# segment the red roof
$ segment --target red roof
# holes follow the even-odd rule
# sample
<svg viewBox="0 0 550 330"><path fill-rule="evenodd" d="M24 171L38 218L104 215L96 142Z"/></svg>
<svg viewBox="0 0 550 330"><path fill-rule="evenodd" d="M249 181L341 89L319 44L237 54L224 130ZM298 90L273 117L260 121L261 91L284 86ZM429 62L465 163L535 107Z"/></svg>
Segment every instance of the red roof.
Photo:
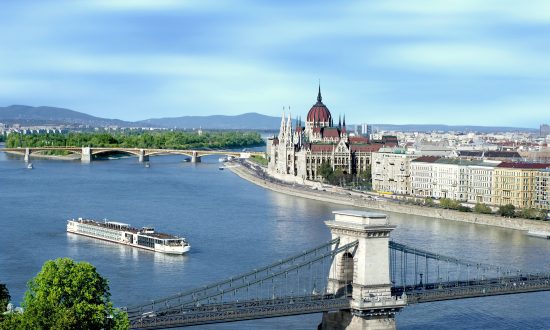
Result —
<svg viewBox="0 0 550 330"><path fill-rule="evenodd" d="M550 168L550 164L538 163L523 163L519 162L515 163L511 162L502 162L496 167L510 168L531 169L543 169Z"/></svg>
<svg viewBox="0 0 550 330"><path fill-rule="evenodd" d="M339 138L340 136L339 132L337 128L333 128L325 127L322 132L324 138Z"/></svg>
<svg viewBox="0 0 550 330"><path fill-rule="evenodd" d="M351 152L375 152L379 150L379 149L384 146L381 144L351 144L350 147Z"/></svg>
<svg viewBox="0 0 550 330"><path fill-rule="evenodd" d="M311 151L314 152L332 152L335 146L336 145L330 144L311 144Z"/></svg>
<svg viewBox="0 0 550 330"><path fill-rule="evenodd" d="M369 143L369 139L365 137L355 136L353 137L349 137L350 144L351 143L361 143L365 144Z"/></svg>
<svg viewBox="0 0 550 330"><path fill-rule="evenodd" d="M331 118L331 116L330 112L326 106L322 103L318 102L311 108L307 115L307 121L312 122L330 122Z"/></svg>

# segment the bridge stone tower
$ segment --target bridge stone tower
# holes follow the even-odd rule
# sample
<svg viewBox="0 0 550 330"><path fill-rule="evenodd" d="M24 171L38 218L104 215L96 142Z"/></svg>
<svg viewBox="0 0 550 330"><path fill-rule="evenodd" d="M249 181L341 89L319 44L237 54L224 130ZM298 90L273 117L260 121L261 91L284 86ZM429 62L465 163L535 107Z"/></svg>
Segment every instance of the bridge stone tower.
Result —
<svg viewBox="0 0 550 330"><path fill-rule="evenodd" d="M396 227L389 224L386 214L351 210L334 211L335 219L325 222L332 232L332 239L340 237L340 245L351 243L355 241L359 243L354 250L336 255L330 268L328 288L329 292L338 295L345 294L347 288L351 282L352 292L350 303L351 310L324 314L320 329L344 329L348 330L371 329L395 329L394 314L407 305L404 300L391 296L389 244L390 232Z"/></svg>

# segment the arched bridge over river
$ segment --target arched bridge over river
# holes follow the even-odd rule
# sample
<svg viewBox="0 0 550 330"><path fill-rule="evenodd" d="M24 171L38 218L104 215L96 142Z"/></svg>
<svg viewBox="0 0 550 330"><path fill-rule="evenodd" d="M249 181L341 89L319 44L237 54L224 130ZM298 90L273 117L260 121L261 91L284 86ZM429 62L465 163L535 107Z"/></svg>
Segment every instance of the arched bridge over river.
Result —
<svg viewBox="0 0 550 330"><path fill-rule="evenodd" d="M155 149L133 148L109 147L28 147L26 148L2 148L1 151L17 154L24 156L25 161L28 162L32 154L36 154L54 151L63 151L74 154L80 155L82 162L89 162L93 160L94 156L110 153L122 153L137 156L140 162L148 161L150 156L165 155L173 154L176 155L183 155L191 158L191 162L200 162L202 156L215 155L230 156L240 158L248 158L252 156L264 156L264 152L243 152L228 150L208 150L176 149Z"/></svg>
<svg viewBox="0 0 550 330"><path fill-rule="evenodd" d="M226 280L126 308L132 329L156 329L315 313L324 313L318 329L395 329L394 315L409 304L468 298L542 291L550 291L550 274L529 274L504 267L464 260L419 249L391 241L390 233L395 227L390 225L385 214L359 211L334 211L335 219L325 222L332 232L332 238L329 242L285 259Z"/></svg>

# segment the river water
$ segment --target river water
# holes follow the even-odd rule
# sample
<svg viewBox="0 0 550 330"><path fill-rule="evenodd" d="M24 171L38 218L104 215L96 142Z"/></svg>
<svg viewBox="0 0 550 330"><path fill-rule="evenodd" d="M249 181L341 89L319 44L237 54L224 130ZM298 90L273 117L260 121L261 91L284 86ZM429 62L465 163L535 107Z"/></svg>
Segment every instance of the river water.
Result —
<svg viewBox="0 0 550 330"><path fill-rule="evenodd" d="M134 158L93 162L89 164L70 161L33 160L34 170L27 169L22 159L0 153L0 282L6 283L15 302L21 301L29 279L36 275L45 261L62 256L92 263L102 275L109 279L113 303L118 306L132 305L242 273L320 244L331 237L323 221L332 218L332 211L344 207L289 196L269 191L243 180L228 170L219 171L216 157L205 157L200 164L183 163L181 156L151 157L151 168L146 168ZM390 213L391 222L399 227L391 234L396 241L444 254L475 261L514 267L535 272L549 270L550 241L528 237L517 231ZM482 328L487 329L550 329L550 293L525 294L422 304L408 307L397 316L397 324L400 329ZM186 236L193 247L190 254L178 258L66 234L66 220L73 217L106 218L129 223L136 226L154 225L157 229ZM320 320L320 314L196 327L203 329L315 329Z"/></svg>

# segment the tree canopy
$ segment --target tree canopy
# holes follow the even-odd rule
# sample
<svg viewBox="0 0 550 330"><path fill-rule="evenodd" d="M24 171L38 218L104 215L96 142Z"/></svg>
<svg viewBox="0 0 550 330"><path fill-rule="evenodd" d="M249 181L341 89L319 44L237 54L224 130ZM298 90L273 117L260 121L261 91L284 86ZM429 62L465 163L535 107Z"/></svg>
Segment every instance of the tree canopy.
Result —
<svg viewBox="0 0 550 330"><path fill-rule="evenodd" d="M476 203L474 210L475 213L486 214L490 214L492 213L492 209L490 207L483 203Z"/></svg>
<svg viewBox="0 0 550 330"><path fill-rule="evenodd" d="M332 167L329 162L324 162L318 167L319 174L323 179L328 180L329 180L333 173L333 171Z"/></svg>
<svg viewBox="0 0 550 330"><path fill-rule="evenodd" d="M7 139L6 143L6 147L12 148L21 147L63 147L67 146L78 147L86 146L97 147L116 147L139 148L180 149L191 149L210 148L214 149L227 148L238 148L256 146L265 144L263 140L258 132L239 132L235 131L225 132L206 132L199 134L194 132L172 131L148 131L144 132L134 132L112 133L105 132L87 133L72 132L68 133L52 133L21 135L22 134L10 134Z"/></svg>
<svg viewBox="0 0 550 330"><path fill-rule="evenodd" d="M511 204L508 204L500 206L497 212L500 215L504 217L515 217L515 206Z"/></svg>
<svg viewBox="0 0 550 330"><path fill-rule="evenodd" d="M68 258L62 258L51 261L47 261L37 276L28 282L28 289L25 294L23 305L24 310L23 314L13 315L8 319L10 327L26 329L128 329L129 325L126 314L113 308L110 297L108 281L101 276L91 264L84 262L75 262Z"/></svg>
<svg viewBox="0 0 550 330"><path fill-rule="evenodd" d="M10 301L10 295L6 285L1 283L0 284L0 320L2 319L2 315L4 311L6 311L7 306Z"/></svg>

